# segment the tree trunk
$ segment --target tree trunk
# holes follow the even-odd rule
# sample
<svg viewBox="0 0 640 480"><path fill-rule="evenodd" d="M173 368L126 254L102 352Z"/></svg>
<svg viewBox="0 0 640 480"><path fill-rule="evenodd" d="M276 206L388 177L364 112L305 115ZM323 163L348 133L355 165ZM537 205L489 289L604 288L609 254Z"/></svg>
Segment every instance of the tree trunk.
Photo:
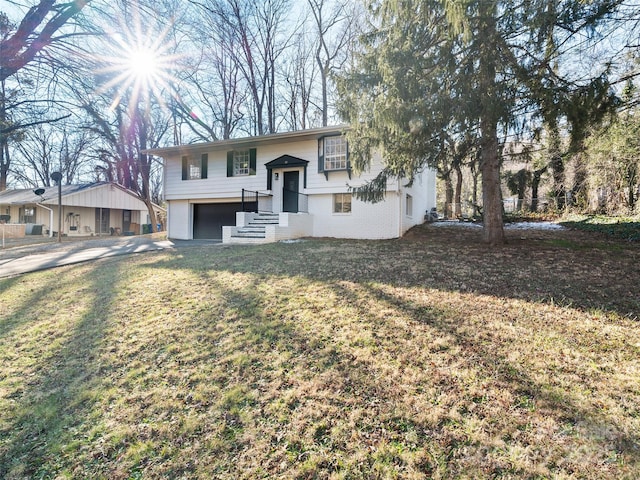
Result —
<svg viewBox="0 0 640 480"><path fill-rule="evenodd" d="M2 137L3 142L0 142L0 192L7 190L7 179L9 170L10 160L9 154L8 143L4 141L4 137Z"/></svg>
<svg viewBox="0 0 640 480"><path fill-rule="evenodd" d="M587 193L588 173L587 175L586 162L582 150L582 146L578 153L574 156L575 166L574 179L574 183L571 191L572 195L571 200L571 204L581 209L585 209L588 204Z"/></svg>
<svg viewBox="0 0 640 480"><path fill-rule="evenodd" d="M634 210L635 210L636 198L635 192L638 169L637 163L632 163L629 167L627 171L628 198L628 208L630 213L633 214Z"/></svg>
<svg viewBox="0 0 640 480"><path fill-rule="evenodd" d="M502 197L501 191L500 164L498 153L497 125L482 118L481 123L482 136L481 139L481 162L482 184L483 210L483 241L493 246L505 243L503 224Z"/></svg>
<svg viewBox="0 0 640 480"><path fill-rule="evenodd" d="M482 214L478 202L478 178L480 174L477 168L477 157L471 164L471 172L473 181L472 190L472 197L471 199L473 207L473 215L474 219L482 216Z"/></svg>
<svg viewBox="0 0 640 480"><path fill-rule="evenodd" d="M452 206L454 195L454 191L451 176L449 171L447 174L442 176L445 183L445 198L444 215L446 219L451 218L452 214Z"/></svg>
<svg viewBox="0 0 640 480"><path fill-rule="evenodd" d="M150 199L147 198L143 200L145 204L147 207L151 224L151 233L156 232L158 231L157 226L157 218L155 212L154 206Z"/></svg>
<svg viewBox="0 0 640 480"><path fill-rule="evenodd" d="M538 199L539 191L539 185L541 181L541 177L546 170L546 167L536 170L534 170L532 178L532 201L530 211L533 212L537 212L539 204L539 197Z"/></svg>
<svg viewBox="0 0 640 480"><path fill-rule="evenodd" d="M496 80L496 39L498 35L496 24L497 13L495 4L481 2L480 10L481 22L480 33L486 41L481 44L478 61L479 76L478 89L480 93L480 156L482 179L483 213L483 241L492 246L503 244L505 240L503 226L503 212L500 171L500 159L498 149L497 129L499 118L498 110L501 99L498 93L498 86Z"/></svg>
<svg viewBox="0 0 640 480"><path fill-rule="evenodd" d="M8 146L8 136L6 133L2 133L2 128L8 125L8 121L6 107L6 92L5 81L1 81L0 84L0 192L6 190L7 184L7 178L10 164L10 160Z"/></svg>
<svg viewBox="0 0 640 480"><path fill-rule="evenodd" d="M456 218L462 218L461 200L463 177L461 166L458 163L455 167L456 175L456 182L454 198L455 210L454 214Z"/></svg>

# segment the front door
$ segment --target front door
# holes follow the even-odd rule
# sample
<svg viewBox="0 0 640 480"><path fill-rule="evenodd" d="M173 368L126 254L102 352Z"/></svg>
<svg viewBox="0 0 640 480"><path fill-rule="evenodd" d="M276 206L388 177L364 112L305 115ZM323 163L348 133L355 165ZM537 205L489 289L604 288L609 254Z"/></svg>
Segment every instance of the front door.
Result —
<svg viewBox="0 0 640 480"><path fill-rule="evenodd" d="M298 211L299 178L299 171L290 171L288 172L284 172L283 203L283 211L286 212L297 213Z"/></svg>
<svg viewBox="0 0 640 480"><path fill-rule="evenodd" d="M131 210L123 210L123 224L122 228L125 232L130 230L131 220L131 214L132 214Z"/></svg>

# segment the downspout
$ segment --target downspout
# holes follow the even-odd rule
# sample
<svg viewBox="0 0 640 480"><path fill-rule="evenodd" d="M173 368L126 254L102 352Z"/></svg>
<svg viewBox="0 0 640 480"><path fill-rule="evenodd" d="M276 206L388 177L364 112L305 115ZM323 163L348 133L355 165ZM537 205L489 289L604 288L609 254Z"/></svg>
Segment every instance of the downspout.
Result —
<svg viewBox="0 0 640 480"><path fill-rule="evenodd" d="M403 202L403 198L401 190L401 180L397 178L397 188L398 208L399 212L398 219L398 238L401 238L403 234L402 230L403 218L402 214Z"/></svg>
<svg viewBox="0 0 640 480"><path fill-rule="evenodd" d="M35 205L43 208L47 210L49 210L50 221L49 222L49 238L53 238L53 209L50 208L42 204L38 203Z"/></svg>

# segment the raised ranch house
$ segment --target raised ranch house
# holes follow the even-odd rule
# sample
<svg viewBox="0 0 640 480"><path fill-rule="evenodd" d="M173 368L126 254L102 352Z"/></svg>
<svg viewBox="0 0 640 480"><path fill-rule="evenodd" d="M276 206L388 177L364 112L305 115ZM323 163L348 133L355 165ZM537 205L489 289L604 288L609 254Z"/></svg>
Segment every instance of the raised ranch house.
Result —
<svg viewBox="0 0 640 480"><path fill-rule="evenodd" d="M74 185L63 185L61 189L62 197L62 234L66 236L84 236L122 234L122 235L147 233L149 219L148 210L144 202L137 197L135 193L116 184L105 182ZM9 236L20 237L26 235L53 235L58 230L58 186L44 187L44 193L37 195L33 189L17 189L0 192L0 220L4 221L4 227ZM158 206L156 212L164 212Z"/></svg>
<svg viewBox="0 0 640 480"><path fill-rule="evenodd" d="M356 187L375 177L382 167L381 158L373 158L370 170L360 175L352 174L347 142L342 133L345 127L325 127L315 129L155 149L149 152L164 158L164 189L167 206L167 232L171 239L221 239L225 243L263 243L302 237L329 237L363 239L387 239L401 236L410 228L424 221L425 213L436 205L435 171L426 170L408 187L402 180L389 182L384 201L375 204L359 201L352 196L348 187Z"/></svg>

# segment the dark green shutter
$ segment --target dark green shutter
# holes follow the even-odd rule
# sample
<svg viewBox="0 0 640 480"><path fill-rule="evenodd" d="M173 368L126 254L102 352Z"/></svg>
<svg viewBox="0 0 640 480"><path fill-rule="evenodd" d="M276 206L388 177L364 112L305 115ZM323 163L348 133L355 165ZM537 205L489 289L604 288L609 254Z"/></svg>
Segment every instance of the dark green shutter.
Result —
<svg viewBox="0 0 640 480"><path fill-rule="evenodd" d="M182 159L182 180L187 180L188 178L188 161L186 156L183 156Z"/></svg>
<svg viewBox="0 0 640 480"><path fill-rule="evenodd" d="M347 168L348 178L351 179L351 163L350 161L349 146L347 142L346 149L346 164Z"/></svg>
<svg viewBox="0 0 640 480"><path fill-rule="evenodd" d="M232 151L228 151L227 154L227 177L232 177L233 175L233 168L234 152Z"/></svg>
<svg viewBox="0 0 640 480"><path fill-rule="evenodd" d="M347 142L345 138L346 146L346 160L347 170L351 170L351 168L350 155L348 142Z"/></svg>
<svg viewBox="0 0 640 480"><path fill-rule="evenodd" d="M206 154L202 154L201 159L201 177L202 179L206 179L208 175L208 154L204 153Z"/></svg>
<svg viewBox="0 0 640 480"><path fill-rule="evenodd" d="M321 138L318 141L318 173L323 173L324 171L324 140L325 139Z"/></svg>
<svg viewBox="0 0 640 480"><path fill-rule="evenodd" d="M250 163L249 166L249 174L252 175L256 175L256 150L257 149L253 148L249 150Z"/></svg>

